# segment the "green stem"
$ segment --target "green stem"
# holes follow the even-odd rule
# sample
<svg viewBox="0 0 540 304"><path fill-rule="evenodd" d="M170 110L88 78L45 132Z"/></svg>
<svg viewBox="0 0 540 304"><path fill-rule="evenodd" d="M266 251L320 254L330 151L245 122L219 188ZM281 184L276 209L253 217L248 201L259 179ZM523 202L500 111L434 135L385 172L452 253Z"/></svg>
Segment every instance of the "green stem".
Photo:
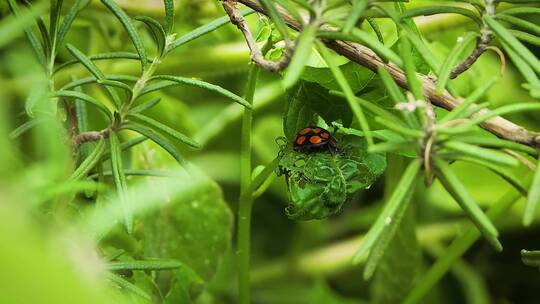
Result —
<svg viewBox="0 0 540 304"><path fill-rule="evenodd" d="M251 213L253 200L252 195L246 195L245 191L249 191L249 187L251 183L251 137L252 119L253 111L245 108L242 120L241 143L241 150L240 154L241 166L240 194L238 216L237 243L238 275L239 304L250 304L250 243ZM259 72L259 68L253 63L249 72L245 99L252 104Z"/></svg>

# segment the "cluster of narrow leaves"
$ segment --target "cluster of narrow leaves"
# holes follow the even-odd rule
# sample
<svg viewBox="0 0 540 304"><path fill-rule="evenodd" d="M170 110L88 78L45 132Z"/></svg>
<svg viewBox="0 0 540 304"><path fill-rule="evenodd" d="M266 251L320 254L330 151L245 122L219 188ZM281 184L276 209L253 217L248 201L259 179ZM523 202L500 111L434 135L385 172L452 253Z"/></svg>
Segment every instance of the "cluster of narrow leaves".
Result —
<svg viewBox="0 0 540 304"><path fill-rule="evenodd" d="M419 180L423 179L428 187L436 179L455 200L488 242L497 250L502 250L497 229L477 203L452 168L451 163L461 161L477 164L487 168L503 178L521 194L529 197L523 224L528 225L533 221L535 208L540 201L540 166L534 166L530 159L538 159L538 150L529 146L483 134L478 135L480 125L496 116L522 112L540 110L540 103L514 103L487 111L490 103L478 103L499 78L493 78L467 94L458 92L450 80L459 75L453 73L455 69L475 62L469 58L470 47L476 39L475 51L495 50L502 54L496 43L502 47L527 82L524 86L533 98L538 98L539 59L523 43L538 45L538 25L515 16L537 16L540 12L537 7L514 7L498 10L499 1L466 1L470 4L466 7L435 5L406 10L402 3L393 3L394 7L375 1L360 1L340 1L327 3L322 1L279 1L279 5L304 27L298 35L295 52L282 82L291 92L284 121L284 132L290 138L304 126L323 120L328 124L338 121L359 130L366 140L369 153L390 153L412 158L388 198L382 211L369 231L354 258L354 262L367 261L364 274L369 279L381 261L390 242L397 232ZM359 43L368 47L384 60L393 64L405 72L408 88L406 93L397 85L390 71L380 66L373 82L366 72L364 80L357 79L345 66L340 67L337 60L318 38L342 40ZM458 14L473 20L478 30L466 33L460 37L442 64L427 46L411 18L419 16L429 16L443 13ZM446 93L462 98L462 103L445 115L437 117L434 108L424 95L420 73L436 78L436 94ZM397 40L393 45L385 41L377 24L377 18L388 18L396 24ZM311 78L310 53L317 53L333 77L327 85L323 72ZM516 176L511 169L526 165L536 172L532 184L529 177ZM382 87L388 95L376 100L365 89L365 84ZM278 29L285 19L272 13L275 8L264 7ZM374 34L357 25L368 22ZM331 97L345 98L347 106ZM301 18L303 10L310 16L308 20ZM480 42L493 45L477 49ZM298 196L297 191L292 191L291 196ZM319 26L324 23L331 26Z"/></svg>
<svg viewBox="0 0 540 304"><path fill-rule="evenodd" d="M151 99L140 103L141 97L152 92L176 85L186 85L202 88L222 95L248 108L252 108L244 99L223 88L200 80L172 75L154 75L158 66L169 52L211 30L216 27L206 27L187 34L177 39L173 32L174 9L172 1L165 1L165 25L150 17L144 16L135 19L144 22L155 41L157 50L154 58L150 60L147 56L147 51L131 18L112 0L105 0L101 2L114 14L125 29L137 53L121 52L104 53L88 56L76 47L69 44L65 46L75 59L58 66L54 65L58 50L62 45L66 34L77 15L90 1L77 1L64 17L60 27L62 1L53 1L51 7L51 19L48 29L40 18L36 20L42 39L38 39L31 27L27 27L26 33L39 60L51 80L49 86L41 88L43 94L49 97L51 101L60 98L70 103L76 103L76 112L79 123L78 127L81 132L78 136L83 140L74 140L75 150L83 143L86 136L98 141L97 145L75 170L69 181L76 181L83 178L104 160L106 153L111 161L111 166L117 191L125 203L125 225L128 232L132 230L132 216L125 196L127 184L122 161L122 150L128 149L147 138L159 145L181 164L186 163L170 140L176 140L192 148L201 148L198 143L176 130L145 115L144 112L159 103L159 99ZM130 75L105 75L94 62L95 60L133 59L140 61L142 74L138 77ZM80 64L90 72L90 77L74 80L64 85L59 89L54 88L54 75L64 68L76 63ZM87 112L86 105L94 106L102 115L107 127L99 131L92 131L85 125ZM85 93L83 86L96 83L100 85L110 100L99 100ZM17 137L42 120L34 118L12 132L12 137ZM122 142L117 133L123 130L129 130L139 133L141 137ZM38 98L31 95L26 104L28 116L33 116ZM20 14L21 9L15 0L9 0L10 7L15 15Z"/></svg>
<svg viewBox="0 0 540 304"><path fill-rule="evenodd" d="M104 209L96 208L96 212L83 225L98 241L107 240L106 236L113 232L117 222L122 222L128 234L135 232L133 217L147 213L149 206L157 206L161 200L175 200L171 206L183 205L185 210L171 207L165 214L159 214L151 217L156 224L152 230L157 234L170 236L173 241L163 248L160 240L155 240L155 234L147 234L144 241L149 247L137 252L127 252L102 245L107 261L106 267L110 272L109 279L133 295L148 300L156 293L154 279L145 273L162 270L172 270L174 274L165 276L161 281L167 281L165 289L159 291L163 301L174 303L191 301L200 291L199 285L213 276L219 256L227 249L230 238L231 216L219 189L213 182L197 173L184 159L177 150L174 140L196 150L202 146L184 134L146 115L145 112L159 103L159 98L144 98L150 93L174 86L183 85L204 89L226 97L248 109L252 107L246 100L223 88L201 80L182 76L156 74L157 68L167 55L175 49L227 23L229 18L220 18L178 38L174 32L174 1L164 0L165 13L164 24L148 16L132 18L113 0L102 0L102 4L111 12L126 31L135 52L120 51L88 55L74 45L64 43L67 33L81 11L91 3L87 0L76 0L62 16L63 1L50 1L50 22L48 27L38 14L45 10L45 5L34 6L23 0L24 8L15 0L9 0L8 4L15 17L13 25L22 26L47 79L43 84L33 88L26 102L25 108L30 120L11 132L11 138L17 138L33 127L59 120L63 111L75 114L77 132L68 135L58 129L59 133L68 137L80 160L70 176L65 178L63 191L74 193L85 190L95 191L94 178L103 183L105 174L113 177L116 193ZM184 181L175 173L156 174L172 180L163 187L170 192L168 197L151 190L152 185L141 185L133 191L129 188L126 176L130 174L156 175L155 173L135 172L127 167L122 153L147 139L153 141L174 158L184 169ZM141 65L140 75L111 75L104 72L95 64L97 60L137 60ZM65 68L77 64L85 68L90 76L79 79L73 79L57 88L56 78ZM143 22L155 43L155 56L150 57L133 20ZM99 130L90 130L89 116L95 108L106 128ZM65 47L74 59L60 64L56 63L58 51ZM96 98L86 93L85 85L99 85L105 94ZM141 135L124 140L123 130L129 130ZM121 274L139 270L136 276L127 281ZM167 258L145 260L147 256ZM91 149L89 141L97 142ZM185 185L184 189L177 187L179 183ZM103 199L98 193L96 201ZM169 231L174 226L180 230ZM193 220L204 217L205 221ZM165 220L167 225L158 225ZM149 286L146 291L141 286Z"/></svg>

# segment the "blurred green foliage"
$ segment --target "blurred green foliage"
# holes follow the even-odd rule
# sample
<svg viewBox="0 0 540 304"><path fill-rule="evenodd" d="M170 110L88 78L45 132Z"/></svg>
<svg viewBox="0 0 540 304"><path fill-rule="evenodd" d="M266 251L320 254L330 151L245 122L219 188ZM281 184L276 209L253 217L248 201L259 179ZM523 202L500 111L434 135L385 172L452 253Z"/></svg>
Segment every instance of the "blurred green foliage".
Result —
<svg viewBox="0 0 540 304"><path fill-rule="evenodd" d="M235 26L227 24L170 51L156 67L156 75L175 75L183 79L159 79L164 88L146 93L132 103L134 107L151 101L143 115L178 132L162 128L167 143L142 138L131 130L118 131L118 144L86 142L76 154L71 140L75 132L102 130L115 122L115 94L129 101L129 93L114 80L134 86L143 74L136 60L142 52L152 58L166 49L159 28L145 27L152 20L132 21L141 41L135 48L125 26L100 1L65 1L61 16L66 16L75 4L82 9L54 55L53 70L44 71L23 30L39 16L51 26L50 7L63 1L34 1L33 9L14 18L5 1L0 6L0 303L237 303L234 220L240 189L240 134L243 105L231 102L230 96L242 104L250 58L249 50ZM419 283L434 261L450 252L459 253L423 301L427 303L537 303L538 271L521 264L520 249L539 249L538 212L534 212L532 225L526 228L521 223L526 199L510 204L520 197L510 184L485 165L458 160L450 166L476 203L484 209L513 206L496 218L487 213L499 231L504 251L498 254L472 230L467 216L438 180L428 187L418 182L394 238L388 239L372 280L363 280L364 261L352 266L351 261L369 228L373 225L403 173L409 157L416 157L415 145L391 155L383 178L379 178L387 163L380 154L367 154L364 143L344 155L316 154L311 174L320 178L318 170L338 159L318 181L326 186L298 187L296 177L270 179L253 206L251 241L252 303L399 303ZM281 74L261 72L255 92L252 137L253 167L270 165L281 149L274 139L285 135L290 141L299 129L311 123L328 123L338 120L350 134L363 135L346 101L334 92L342 89L317 51L306 48L308 55L297 85L286 90L281 85ZM166 37L177 38L225 15L219 1L175 1L174 25L165 15L162 0L118 1L128 18L143 14L165 24ZM462 15L450 14L413 19L435 61L443 64L463 32L478 31L474 22ZM533 75L510 54L503 75L481 100L495 107L521 102L538 102ZM382 76L332 53L355 96L371 102L400 118ZM450 82L453 91L464 97L499 73L499 56L488 51L462 76ZM337 203L330 211L316 212L317 221L291 221L284 212L295 190L310 192L310 203L316 205L322 192ZM79 92L97 100L111 115L105 116L88 101L47 97L50 90L100 75L100 71L112 81L75 86ZM399 54L397 26L388 19L375 19L385 47ZM110 52L130 52L130 56L108 60L93 60L90 69L79 63L58 67L73 60L76 50L87 57ZM245 18L262 41L277 32L265 16L253 14ZM375 120L376 113L366 112L375 139L403 139ZM538 114L531 111L504 116L522 126L539 130ZM287 146L280 164L290 170L299 157L306 157ZM418 72L430 71L425 55L413 47L412 58ZM505 169L527 186L531 171L522 165ZM504 25L512 30L526 30L534 27L508 19ZM522 40L536 59L540 50L534 39ZM523 261L537 268L536 252L523 252ZM431 1L412 1L404 6L407 10L433 5ZM126 232L125 201L133 218L132 234ZM349 177L334 187L336 171L347 171ZM376 38L374 28L364 21L358 28ZM540 27L537 15L524 14L523 20ZM267 54L278 57L284 49L278 44ZM499 45L505 50L516 42L510 38ZM478 129L474 134L486 139L494 136ZM203 147L198 151L187 145L191 139ZM184 162L182 167L171 155L175 150ZM494 25L493 29L507 38L507 31ZM292 198L292 203L306 204L305 198ZM191 81L200 87L175 85ZM227 90L201 85L201 80ZM436 108L437 118L448 112ZM523 157L532 163L535 159L525 153ZM383 4L383 8L393 9L393 4ZM339 8L331 14L344 15ZM254 178L262 171L253 169ZM511 7L503 2L501 10Z"/></svg>

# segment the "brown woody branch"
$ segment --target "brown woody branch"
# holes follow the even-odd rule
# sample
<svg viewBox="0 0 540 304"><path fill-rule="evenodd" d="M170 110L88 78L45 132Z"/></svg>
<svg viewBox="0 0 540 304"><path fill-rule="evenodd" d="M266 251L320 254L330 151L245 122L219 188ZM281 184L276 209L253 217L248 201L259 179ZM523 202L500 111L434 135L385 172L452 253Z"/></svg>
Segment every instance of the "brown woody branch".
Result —
<svg viewBox="0 0 540 304"><path fill-rule="evenodd" d="M286 45L285 51L282 57L279 61L270 61L265 59L263 54L257 44L242 15L236 7L236 0L223 0L223 6L231 21L243 34L251 52L251 60L264 69L273 72L281 71L287 67L292 57L294 51L294 47L289 41L285 41Z"/></svg>
<svg viewBox="0 0 540 304"><path fill-rule="evenodd" d="M459 64L454 69L450 74L450 78L453 79L469 69L486 50L487 50L492 39L492 33L487 27L483 26L480 30L480 37L477 39L475 48L467 58L466 58Z"/></svg>
<svg viewBox="0 0 540 304"><path fill-rule="evenodd" d="M339 40L332 40L326 39L322 41L330 48L339 54L344 56L350 60L376 72L379 67L384 67L402 88L408 89L407 81L404 72L394 65L384 62L376 53L366 46L355 43ZM492 133L501 138L531 146L536 148L540 148L540 133L527 130L520 126L512 122L501 117L495 117L485 122L481 125L484 129ZM422 82L424 95L432 104L446 109L451 110L458 106L462 101L462 99L453 97L448 91L444 91L441 95L436 93L436 85L430 77L422 74L417 75ZM300 23L284 10L279 10L282 16L288 26L300 32L301 28ZM266 14L263 8L257 0L236 0L241 3L261 13ZM321 29L332 29L326 25L322 25Z"/></svg>
<svg viewBox="0 0 540 304"><path fill-rule="evenodd" d="M104 138L107 138L109 134L110 130L108 129L104 129L100 131L92 131L84 132L80 133L74 137L73 142L74 147L77 148L82 144L86 142L94 141L98 141Z"/></svg>

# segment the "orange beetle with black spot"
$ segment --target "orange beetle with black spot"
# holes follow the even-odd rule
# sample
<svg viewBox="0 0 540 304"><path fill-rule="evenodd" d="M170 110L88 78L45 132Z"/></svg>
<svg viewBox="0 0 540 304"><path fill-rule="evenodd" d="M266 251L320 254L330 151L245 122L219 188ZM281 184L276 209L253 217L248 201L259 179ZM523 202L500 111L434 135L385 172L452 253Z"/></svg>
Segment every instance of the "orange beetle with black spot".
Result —
<svg viewBox="0 0 540 304"><path fill-rule="evenodd" d="M299 152L303 152L307 153L325 150L335 151L337 147L336 142L332 135L325 129L317 126L309 126L304 128L299 131L294 142L294 150Z"/></svg>

